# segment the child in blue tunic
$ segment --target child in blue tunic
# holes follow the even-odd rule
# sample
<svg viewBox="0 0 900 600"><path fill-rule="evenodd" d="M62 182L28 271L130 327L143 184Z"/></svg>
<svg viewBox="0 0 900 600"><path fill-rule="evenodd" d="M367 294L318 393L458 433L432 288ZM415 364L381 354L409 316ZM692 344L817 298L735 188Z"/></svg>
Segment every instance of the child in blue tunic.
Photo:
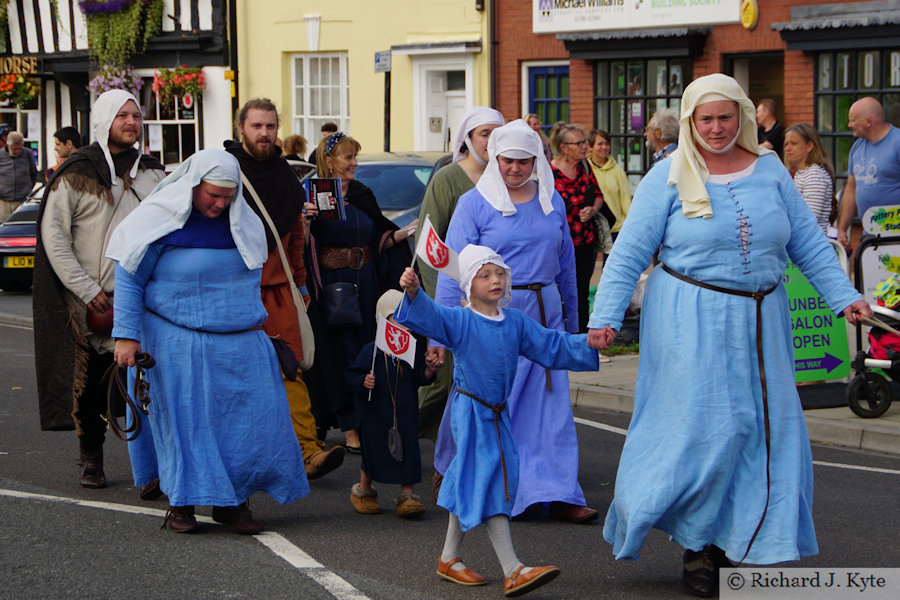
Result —
<svg viewBox="0 0 900 600"><path fill-rule="evenodd" d="M448 580L465 585L483 585L486 579L461 563L460 552L464 532L484 522L505 576L504 588L506 596L518 596L549 582L560 573L556 566L526 567L517 559L510 537L509 520L518 485L518 454L511 434L506 401L515 377L518 356L524 356L548 368L585 371L598 369L598 354L587 345L586 337L547 329L517 310L501 308L501 300L510 298L510 271L498 254L485 246L467 245L459 255L461 287L468 301L468 307L447 308L437 305L424 294L417 294L419 283L414 271L408 268L399 280L410 302L402 302L395 319L417 332L442 343L454 352L451 430L457 452L445 473L437 503L450 511L449 525L437 573Z"/></svg>

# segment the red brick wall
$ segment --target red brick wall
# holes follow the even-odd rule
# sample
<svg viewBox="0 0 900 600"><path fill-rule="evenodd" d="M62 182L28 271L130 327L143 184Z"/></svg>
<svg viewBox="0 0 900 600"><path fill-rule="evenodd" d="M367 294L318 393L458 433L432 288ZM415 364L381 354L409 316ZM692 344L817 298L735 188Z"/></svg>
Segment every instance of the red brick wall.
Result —
<svg viewBox="0 0 900 600"><path fill-rule="evenodd" d="M694 60L694 77L722 71L725 65L725 55L762 52L784 51L784 95L786 99L784 110L784 123L789 124L801 121L813 122L814 112L813 102L814 68L812 54L796 51L787 51L779 33L771 29L772 23L790 21L790 6L840 2L851 3L857 0L759 0L759 20L754 30L746 30L739 24L716 25L707 39L703 54ZM563 43L552 34L532 34L532 0L495 0L495 90L496 106L507 118L520 117L522 100L521 67L523 61L567 59L568 55ZM589 127L594 122L592 62L573 59L570 63L570 107L572 121Z"/></svg>

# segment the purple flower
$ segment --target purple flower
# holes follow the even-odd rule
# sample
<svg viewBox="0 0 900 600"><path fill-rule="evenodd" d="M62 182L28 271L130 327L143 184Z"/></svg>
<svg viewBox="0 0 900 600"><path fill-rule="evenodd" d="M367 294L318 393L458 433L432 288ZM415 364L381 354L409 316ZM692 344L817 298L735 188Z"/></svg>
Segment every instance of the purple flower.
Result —
<svg viewBox="0 0 900 600"><path fill-rule="evenodd" d="M84 15L99 14L109 14L118 13L123 11L132 5L135 0L79 0L79 5Z"/></svg>

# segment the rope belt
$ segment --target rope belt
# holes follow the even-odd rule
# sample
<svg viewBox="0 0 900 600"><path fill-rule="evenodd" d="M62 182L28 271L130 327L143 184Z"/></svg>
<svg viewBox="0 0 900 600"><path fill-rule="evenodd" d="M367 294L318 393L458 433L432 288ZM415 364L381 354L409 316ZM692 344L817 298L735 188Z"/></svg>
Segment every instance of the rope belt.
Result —
<svg viewBox="0 0 900 600"><path fill-rule="evenodd" d="M332 270L343 268L348 268L356 270L360 270L367 263L371 261L371 255L369 247L334 247L320 246L318 254L318 260L320 265L325 269Z"/></svg>
<svg viewBox="0 0 900 600"><path fill-rule="evenodd" d="M545 285L538 283L512 286L511 289L516 290L525 290L534 291L537 296L541 324L546 328L547 324L544 304L542 296L542 289ZM547 391L552 391L551 377L551 373L550 369L545 368L546 384Z"/></svg>
<svg viewBox="0 0 900 600"><path fill-rule="evenodd" d="M662 269L669 274L688 283L707 289L722 293L750 298L754 300L756 305L756 348L763 406L764 426L766 450L766 501L761 518L749 542L744 555L739 562L743 563L761 529L768 510L770 491L770 461L771 447L769 414L762 342L763 331L762 326L762 313L761 308L764 298L778 287L778 283L767 289L754 292L730 289L699 281L677 272L661 262Z"/></svg>
<svg viewBox="0 0 900 600"><path fill-rule="evenodd" d="M494 421L497 434L500 451L501 464L504 481L504 489L506 501L510 501L507 467L503 450L499 424L500 415L507 405L506 401L500 404L491 404L473 394L457 388L457 392L473 399L482 405L490 409L494 415Z"/></svg>

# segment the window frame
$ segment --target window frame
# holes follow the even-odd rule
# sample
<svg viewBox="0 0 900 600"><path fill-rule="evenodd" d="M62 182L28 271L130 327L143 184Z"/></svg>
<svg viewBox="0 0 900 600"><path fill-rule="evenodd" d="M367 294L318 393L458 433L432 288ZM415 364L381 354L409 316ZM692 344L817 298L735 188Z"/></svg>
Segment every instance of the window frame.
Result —
<svg viewBox="0 0 900 600"><path fill-rule="evenodd" d="M299 52L290 54L290 101L291 111L290 128L291 134L299 134L312 142L314 148L321 135L321 125L327 122L336 122L340 131L351 133L349 94L349 76L348 53L344 52ZM312 59L322 60L338 58L338 83L340 114L313 114L305 112L312 106L311 101L312 86L310 76L310 64ZM303 63L303 84L297 84L297 69L296 65L298 60ZM299 113L297 105L297 89L301 90L304 111Z"/></svg>

